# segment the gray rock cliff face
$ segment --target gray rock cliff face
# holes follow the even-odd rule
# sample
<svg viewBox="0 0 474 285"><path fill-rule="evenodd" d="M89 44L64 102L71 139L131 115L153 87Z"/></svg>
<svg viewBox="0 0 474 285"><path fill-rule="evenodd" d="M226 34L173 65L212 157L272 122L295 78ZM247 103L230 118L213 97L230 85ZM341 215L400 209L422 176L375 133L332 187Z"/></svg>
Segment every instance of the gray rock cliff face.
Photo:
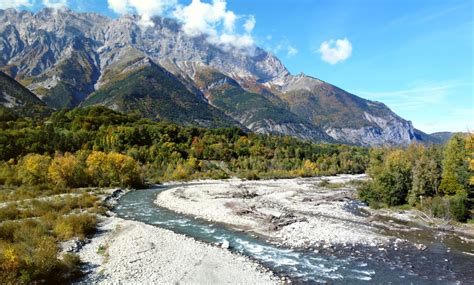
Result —
<svg viewBox="0 0 474 285"><path fill-rule="evenodd" d="M224 49L210 43L203 37L190 37L183 32L180 23L173 19L156 17L154 27L143 28L137 24L138 16L129 15L114 19L92 13L76 13L67 9L56 10L44 9L36 13L8 9L0 11L0 69L20 81L49 105L58 108L77 106L91 94L101 88L111 80L111 74L119 74L127 68L134 69L132 63L145 58L163 67L175 76L201 100L207 101L204 88L197 83L196 75L204 69L211 68L235 80L242 88L272 96L286 106L285 111L300 119L286 122L277 121L269 117L257 121L245 119L259 114L236 114L233 118L249 129L261 133L289 135L315 141L323 140L320 132L325 132L329 138L348 143L367 145L406 144L418 139L411 123L397 116L382 104L365 100L322 81L305 75L291 75L280 60L271 54L257 47L246 52Z"/></svg>

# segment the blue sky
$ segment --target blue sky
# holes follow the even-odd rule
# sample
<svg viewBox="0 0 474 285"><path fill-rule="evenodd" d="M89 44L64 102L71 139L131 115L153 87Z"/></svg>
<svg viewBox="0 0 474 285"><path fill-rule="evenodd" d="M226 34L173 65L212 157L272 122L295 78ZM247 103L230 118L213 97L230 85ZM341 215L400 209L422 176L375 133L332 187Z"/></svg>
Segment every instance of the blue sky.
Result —
<svg viewBox="0 0 474 285"><path fill-rule="evenodd" d="M301 72L321 79L362 97L383 102L402 117L412 121L415 126L425 132L474 130L473 50L473 5L471 0L458 1L442 0L288 0L227 0L227 12L231 11L240 19L255 18L255 29L250 29L252 39L256 44L276 54L294 74ZM18 7L35 10L42 6L41 1L51 4L66 3L69 8L79 11L94 11L114 17L119 15L108 8L108 1L125 2L135 0L11 0L26 5ZM190 4L191 0L143 0L139 2L162 2L171 6L162 13L171 14L178 1L183 7ZM201 0L208 3L212 1Z"/></svg>

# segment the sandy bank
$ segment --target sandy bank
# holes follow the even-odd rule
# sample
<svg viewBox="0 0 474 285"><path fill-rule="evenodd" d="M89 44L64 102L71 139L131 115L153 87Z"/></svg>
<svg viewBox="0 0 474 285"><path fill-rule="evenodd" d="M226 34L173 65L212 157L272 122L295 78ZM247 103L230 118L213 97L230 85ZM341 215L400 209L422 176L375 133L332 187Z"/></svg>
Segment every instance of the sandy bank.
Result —
<svg viewBox="0 0 474 285"><path fill-rule="evenodd" d="M79 254L88 267L88 273L86 277L81 283L89 283L124 284L128 283L171 284L231 284L235 283L246 284L273 284L277 282L271 273L265 271L259 266L245 257L236 255L226 250L208 245L169 231L138 222L125 220L115 217L104 218L99 227L98 233L91 241L82 248Z"/></svg>

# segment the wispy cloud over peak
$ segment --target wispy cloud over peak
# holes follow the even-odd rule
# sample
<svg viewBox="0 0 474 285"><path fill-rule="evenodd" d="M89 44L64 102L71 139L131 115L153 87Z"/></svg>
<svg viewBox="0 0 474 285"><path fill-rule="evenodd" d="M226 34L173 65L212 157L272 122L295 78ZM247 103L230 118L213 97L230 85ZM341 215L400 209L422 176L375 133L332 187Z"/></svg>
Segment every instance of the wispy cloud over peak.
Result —
<svg viewBox="0 0 474 285"><path fill-rule="evenodd" d="M252 15L239 15L228 9L226 0L215 0L207 2L199 0L194 0L187 5L179 4L177 0L107 0L109 9L118 14L138 14L140 17L140 25L145 28L154 27L152 17L163 15L174 17L182 23L182 29L187 35L192 37L203 36L211 43L219 46L225 49L249 50L253 49L255 45L254 40L251 34L256 24L256 18Z"/></svg>
<svg viewBox="0 0 474 285"><path fill-rule="evenodd" d="M253 30L256 24L256 20L254 16L252 15L245 21L244 26L244 27L247 33L251 33Z"/></svg>
<svg viewBox="0 0 474 285"><path fill-rule="evenodd" d="M154 16L162 15L166 10L173 7L177 4L177 0L108 0L108 5L111 10L118 14L136 13L136 14L140 15L140 25L147 27L153 27L154 25L152 18Z"/></svg>
<svg viewBox="0 0 474 285"><path fill-rule="evenodd" d="M193 0L188 6L178 5L172 14L183 23L183 31L190 36L198 36L205 35L210 42L228 49L232 48L245 49L252 48L255 44L251 35L256 23L255 17L252 15L249 16L237 15L234 12L227 9L227 4L225 0L215 0L211 3L202 2L201 0ZM241 26L237 26L240 19L245 21ZM239 29L243 29L245 32L239 32Z"/></svg>
<svg viewBox="0 0 474 285"><path fill-rule="evenodd" d="M58 9L64 8L68 6L68 4L67 0L43 0L42 2L44 6L49 8Z"/></svg>

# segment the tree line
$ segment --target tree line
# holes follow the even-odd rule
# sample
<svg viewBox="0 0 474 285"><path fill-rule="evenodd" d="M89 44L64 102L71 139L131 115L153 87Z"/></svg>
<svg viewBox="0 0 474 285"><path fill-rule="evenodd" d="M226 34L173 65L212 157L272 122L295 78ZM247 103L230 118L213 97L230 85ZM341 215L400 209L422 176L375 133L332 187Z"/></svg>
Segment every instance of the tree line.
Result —
<svg viewBox="0 0 474 285"><path fill-rule="evenodd" d="M331 175L339 173L364 173L368 163L368 149L362 147L331 144L316 144L285 136L270 136L247 133L237 128L206 129L189 126L185 127L163 122L157 122L113 111L103 107L92 107L57 112L45 119L12 118L12 116L0 116L0 157L2 161L0 171L0 182L13 184L30 183L60 183L69 187L87 186L112 186L117 185L137 187L146 180L150 182L199 178L225 178L232 176L254 179L262 178Z"/></svg>
<svg viewBox="0 0 474 285"><path fill-rule="evenodd" d="M450 139L445 146L435 145L427 147L420 144L413 144L406 148L393 149L389 148L375 148L370 150L367 172L371 179L359 188L359 197L373 207L392 206L399 206L407 203L431 214L436 217L464 221L468 218L474 196L474 134L457 134Z"/></svg>

